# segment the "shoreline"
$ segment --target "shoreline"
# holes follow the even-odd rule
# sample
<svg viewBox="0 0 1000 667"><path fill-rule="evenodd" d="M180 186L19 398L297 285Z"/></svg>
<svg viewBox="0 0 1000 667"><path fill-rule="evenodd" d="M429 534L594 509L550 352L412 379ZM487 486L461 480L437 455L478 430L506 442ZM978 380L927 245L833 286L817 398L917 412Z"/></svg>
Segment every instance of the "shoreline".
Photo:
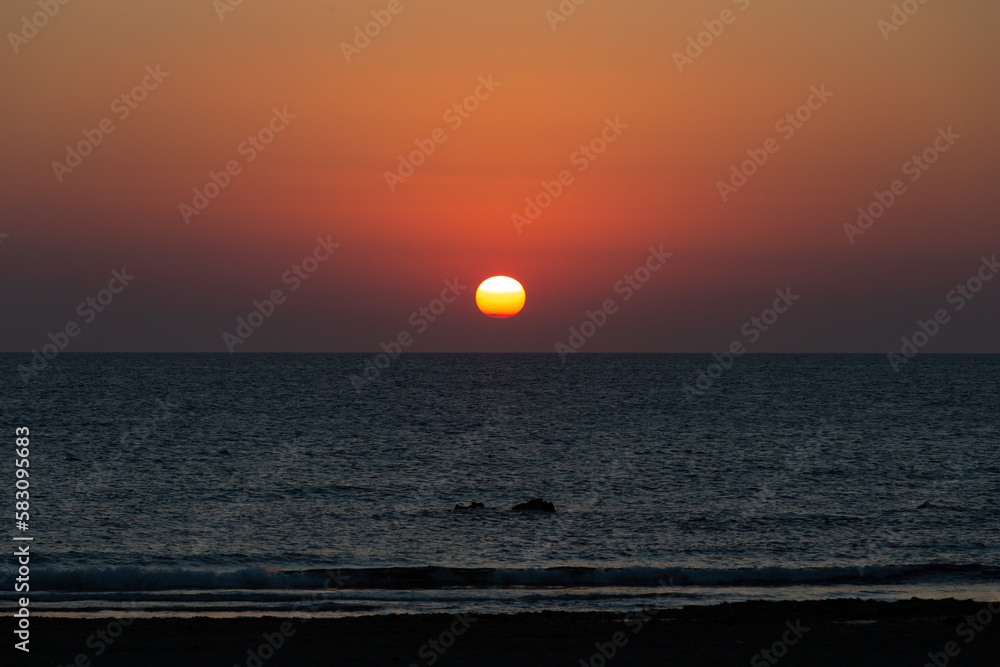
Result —
<svg viewBox="0 0 1000 667"><path fill-rule="evenodd" d="M943 664L994 665L1000 652L1000 601L944 600L870 601L855 598L817 601L745 602L639 611L623 614L600 612L536 612L505 615L387 615L337 618L275 617L224 619L107 618L74 619L37 616L32 620L31 655L8 649L19 657L15 664L78 665L173 665L197 656L197 664L248 667L327 665L547 665L752 665L926 665L934 655Z"/></svg>

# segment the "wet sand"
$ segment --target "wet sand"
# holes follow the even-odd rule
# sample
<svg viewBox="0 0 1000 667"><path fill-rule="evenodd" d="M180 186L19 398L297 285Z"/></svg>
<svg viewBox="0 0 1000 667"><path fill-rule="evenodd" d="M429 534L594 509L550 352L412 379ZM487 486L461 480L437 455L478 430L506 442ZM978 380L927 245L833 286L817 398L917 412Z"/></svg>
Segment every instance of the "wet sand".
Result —
<svg viewBox="0 0 1000 667"><path fill-rule="evenodd" d="M696 665L880 666L934 664L928 654L935 655L938 665L1000 665L1000 604L969 601L928 601L914 600L890 603L855 600L807 602L752 602L627 614L549 612L493 616L403 615L310 620L267 617L248 619L136 619L124 628L108 619L33 618L30 658L17 650L9 664L177 667L208 665L250 667L333 665L541 666Z"/></svg>

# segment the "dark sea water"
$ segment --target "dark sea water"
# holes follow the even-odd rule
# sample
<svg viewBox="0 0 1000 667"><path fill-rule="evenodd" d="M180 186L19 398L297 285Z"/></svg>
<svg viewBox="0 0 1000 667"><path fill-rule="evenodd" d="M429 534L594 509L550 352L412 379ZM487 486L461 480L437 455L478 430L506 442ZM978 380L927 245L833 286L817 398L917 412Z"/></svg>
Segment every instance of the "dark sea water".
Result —
<svg viewBox="0 0 1000 667"><path fill-rule="evenodd" d="M742 357L695 393L687 391L713 363L709 355L574 355L563 364L557 355L408 355L395 360L374 381L359 383L369 355L63 355L25 385L17 374L28 355L2 355L0 413L12 450L15 426L31 428L32 605L35 611L96 613L126 607L156 614L293 612L329 615L407 611L621 610L745 599L995 597L1000 589L1000 356L919 356L895 373L885 356L764 355ZM0 563L0 600L11 603L15 564L9 547ZM512 505L538 496L555 503L556 514L512 512ZM3 456L2 478L13 496L13 456ZM452 512L455 503L484 502L485 510Z"/></svg>

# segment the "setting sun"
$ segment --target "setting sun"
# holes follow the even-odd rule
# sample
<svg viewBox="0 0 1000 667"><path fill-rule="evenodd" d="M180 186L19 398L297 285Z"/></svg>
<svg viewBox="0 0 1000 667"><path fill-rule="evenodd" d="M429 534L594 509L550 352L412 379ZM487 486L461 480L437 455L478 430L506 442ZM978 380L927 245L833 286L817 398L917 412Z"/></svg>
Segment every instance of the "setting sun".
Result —
<svg viewBox="0 0 1000 667"><path fill-rule="evenodd" d="M476 304L485 315L496 318L509 318L519 313L525 304L525 292L521 284L515 279L504 276L494 276L484 281L479 287L476 294Z"/></svg>

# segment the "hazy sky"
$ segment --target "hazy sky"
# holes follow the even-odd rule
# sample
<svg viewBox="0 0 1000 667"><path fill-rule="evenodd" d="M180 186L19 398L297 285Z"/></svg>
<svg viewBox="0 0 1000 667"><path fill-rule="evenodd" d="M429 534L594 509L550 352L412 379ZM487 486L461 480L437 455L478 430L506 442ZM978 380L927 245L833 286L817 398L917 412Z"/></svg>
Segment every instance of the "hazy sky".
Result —
<svg viewBox="0 0 1000 667"><path fill-rule="evenodd" d="M589 0L564 17L558 0L244 1L234 8L222 0L92 0L66 3L7 0L0 7L3 88L0 190L0 351L30 351L75 322L69 351L227 351L224 337L277 289L283 301L236 351L372 351L403 333L412 334L411 351L550 351L610 298L615 308L582 351L715 352L741 340L753 351L891 351L941 309L948 315L926 351L1000 351L1000 279L985 283L972 300L949 293L982 271L982 260L1000 252L997 119L1000 4L985 0L906 2L912 16L873 0L668 0ZM515 276L528 291L522 314L503 322L475 310L475 286L494 274ZM779 288L800 297L765 331L743 326L775 303ZM865 229L845 230L877 197L892 205ZM433 302L456 281L468 288L442 310ZM525 201L546 192L558 195L537 213ZM637 271L647 282L636 292L621 280ZM640 270L659 247L673 256ZM418 150L424 147L412 172L399 159ZM421 307L440 311L433 322L418 313Z"/></svg>

